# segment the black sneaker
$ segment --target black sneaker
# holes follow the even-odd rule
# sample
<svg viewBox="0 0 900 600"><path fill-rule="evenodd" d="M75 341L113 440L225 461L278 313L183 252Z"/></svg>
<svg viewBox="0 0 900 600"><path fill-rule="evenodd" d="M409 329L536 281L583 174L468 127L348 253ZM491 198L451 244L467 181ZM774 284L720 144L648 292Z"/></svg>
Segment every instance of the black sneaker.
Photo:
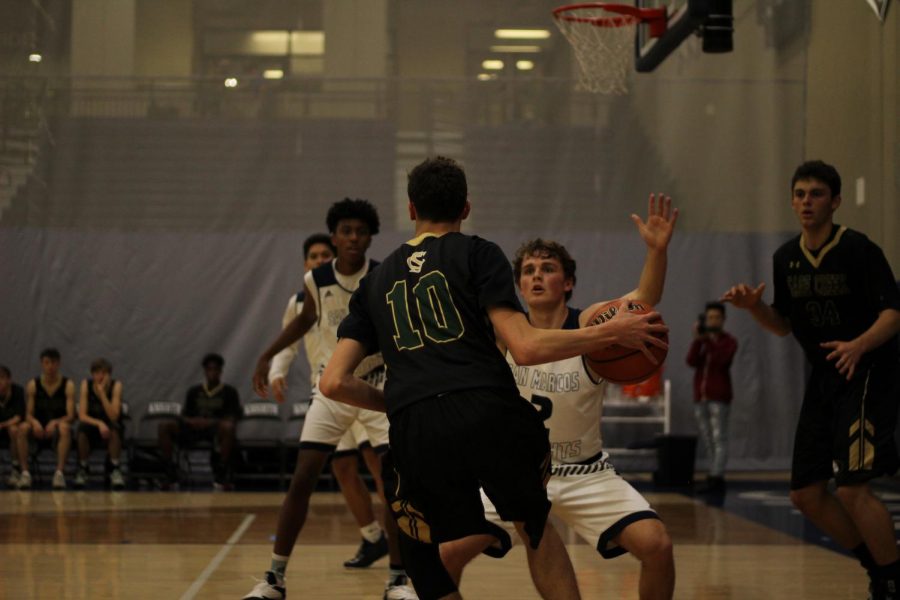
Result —
<svg viewBox="0 0 900 600"><path fill-rule="evenodd" d="M367 568L376 561L388 554L388 546L385 534L382 532L380 537L377 541L373 543L363 539L356 555L351 559L344 562L343 566L349 568Z"/></svg>

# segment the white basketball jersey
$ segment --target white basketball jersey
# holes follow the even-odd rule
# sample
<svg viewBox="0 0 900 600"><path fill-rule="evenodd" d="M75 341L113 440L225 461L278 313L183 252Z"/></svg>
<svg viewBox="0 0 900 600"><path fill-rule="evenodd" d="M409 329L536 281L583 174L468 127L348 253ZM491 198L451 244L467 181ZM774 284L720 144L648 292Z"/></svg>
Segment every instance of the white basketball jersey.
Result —
<svg viewBox="0 0 900 600"><path fill-rule="evenodd" d="M314 324L302 338L307 359L310 366L310 383L314 389L317 382L319 364L323 362L321 339L317 324ZM279 377L287 377L292 361L296 358L299 348L299 341L279 352L273 359L269 374L270 381ZM286 327L290 322L302 312L304 297L304 292L302 291L290 297L282 319L282 328ZM323 361L328 361L326 356Z"/></svg>
<svg viewBox="0 0 900 600"><path fill-rule="evenodd" d="M369 260L363 268L355 274L347 276L337 272L332 261L316 268L304 275L306 286L315 299L317 310L317 324L319 336L319 346L316 351L318 364L315 370L317 380L334 351L337 343L337 328L349 312L349 302L353 292L358 288L360 280L373 268L377 266L377 262ZM354 373L361 377L384 364L381 354L377 354L365 358Z"/></svg>
<svg viewBox="0 0 900 600"><path fill-rule="evenodd" d="M545 424L549 430L553 463L580 463L599 456L602 452L602 441L600 428L605 381L593 379L586 369L580 356L534 366L517 366L508 352L507 359L512 369L520 394L532 403L544 418ZM570 308L563 329L578 328L579 310Z"/></svg>

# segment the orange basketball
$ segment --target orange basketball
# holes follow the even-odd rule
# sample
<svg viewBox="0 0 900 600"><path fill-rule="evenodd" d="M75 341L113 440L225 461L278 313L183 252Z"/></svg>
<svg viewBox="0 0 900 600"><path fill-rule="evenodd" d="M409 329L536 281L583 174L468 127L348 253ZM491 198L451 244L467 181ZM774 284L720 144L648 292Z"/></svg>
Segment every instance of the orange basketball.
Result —
<svg viewBox="0 0 900 600"><path fill-rule="evenodd" d="M655 373L661 366L667 355L667 351L656 346L649 346L650 351L657 360L659 364L654 364L639 350L618 345L612 345L595 352L583 355L585 363L598 375L611 382L625 384L641 382ZM603 305L589 318L587 326L597 325L605 322L614 317L618 310L618 300ZM646 303L632 302L628 306L628 311L638 314L645 314L654 310L652 306ZM656 334L661 339L668 344L668 334Z"/></svg>

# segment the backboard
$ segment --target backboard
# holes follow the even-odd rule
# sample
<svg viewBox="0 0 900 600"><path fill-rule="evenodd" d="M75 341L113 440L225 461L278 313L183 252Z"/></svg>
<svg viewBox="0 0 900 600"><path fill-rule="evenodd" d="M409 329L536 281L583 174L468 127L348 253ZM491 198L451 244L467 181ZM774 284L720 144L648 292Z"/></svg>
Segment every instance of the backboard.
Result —
<svg viewBox="0 0 900 600"><path fill-rule="evenodd" d="M732 0L633 0L638 8L666 8L667 24L665 33L656 38L650 36L648 26L642 25L638 26L636 38L635 67L638 72L651 72L660 64L692 34L697 32L703 39L703 52L729 52L732 48L733 19L732 14Z"/></svg>

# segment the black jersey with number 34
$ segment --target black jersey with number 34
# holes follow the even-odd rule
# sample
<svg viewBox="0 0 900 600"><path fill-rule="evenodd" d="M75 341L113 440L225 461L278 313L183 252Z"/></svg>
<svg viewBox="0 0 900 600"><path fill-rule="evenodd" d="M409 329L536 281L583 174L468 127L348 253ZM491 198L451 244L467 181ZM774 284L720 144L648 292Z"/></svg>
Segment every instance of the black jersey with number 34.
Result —
<svg viewBox="0 0 900 600"><path fill-rule="evenodd" d="M775 289L773 307L780 314L789 319L793 333L802 346L809 360L814 364L822 364L830 350L821 348L819 343L831 341L849 341L859 336L873 324L882 310L890 308L900 310L900 295L890 267L880 248L861 233L836 224L828 241L815 253L808 250L799 235L780 247L774 255L774 277ZM897 360L897 336L865 356L867 361Z"/></svg>
<svg viewBox="0 0 900 600"><path fill-rule="evenodd" d="M387 366L386 401L389 416L417 401L447 392L478 388L501 388L518 397L518 390L506 360L497 349L492 327L486 313L488 307L504 306L523 311L516 295L510 263L496 244L477 237L451 232L439 236L424 234L402 245L361 281L350 302L350 312L339 328L338 337L356 339L371 353L381 351Z"/></svg>

